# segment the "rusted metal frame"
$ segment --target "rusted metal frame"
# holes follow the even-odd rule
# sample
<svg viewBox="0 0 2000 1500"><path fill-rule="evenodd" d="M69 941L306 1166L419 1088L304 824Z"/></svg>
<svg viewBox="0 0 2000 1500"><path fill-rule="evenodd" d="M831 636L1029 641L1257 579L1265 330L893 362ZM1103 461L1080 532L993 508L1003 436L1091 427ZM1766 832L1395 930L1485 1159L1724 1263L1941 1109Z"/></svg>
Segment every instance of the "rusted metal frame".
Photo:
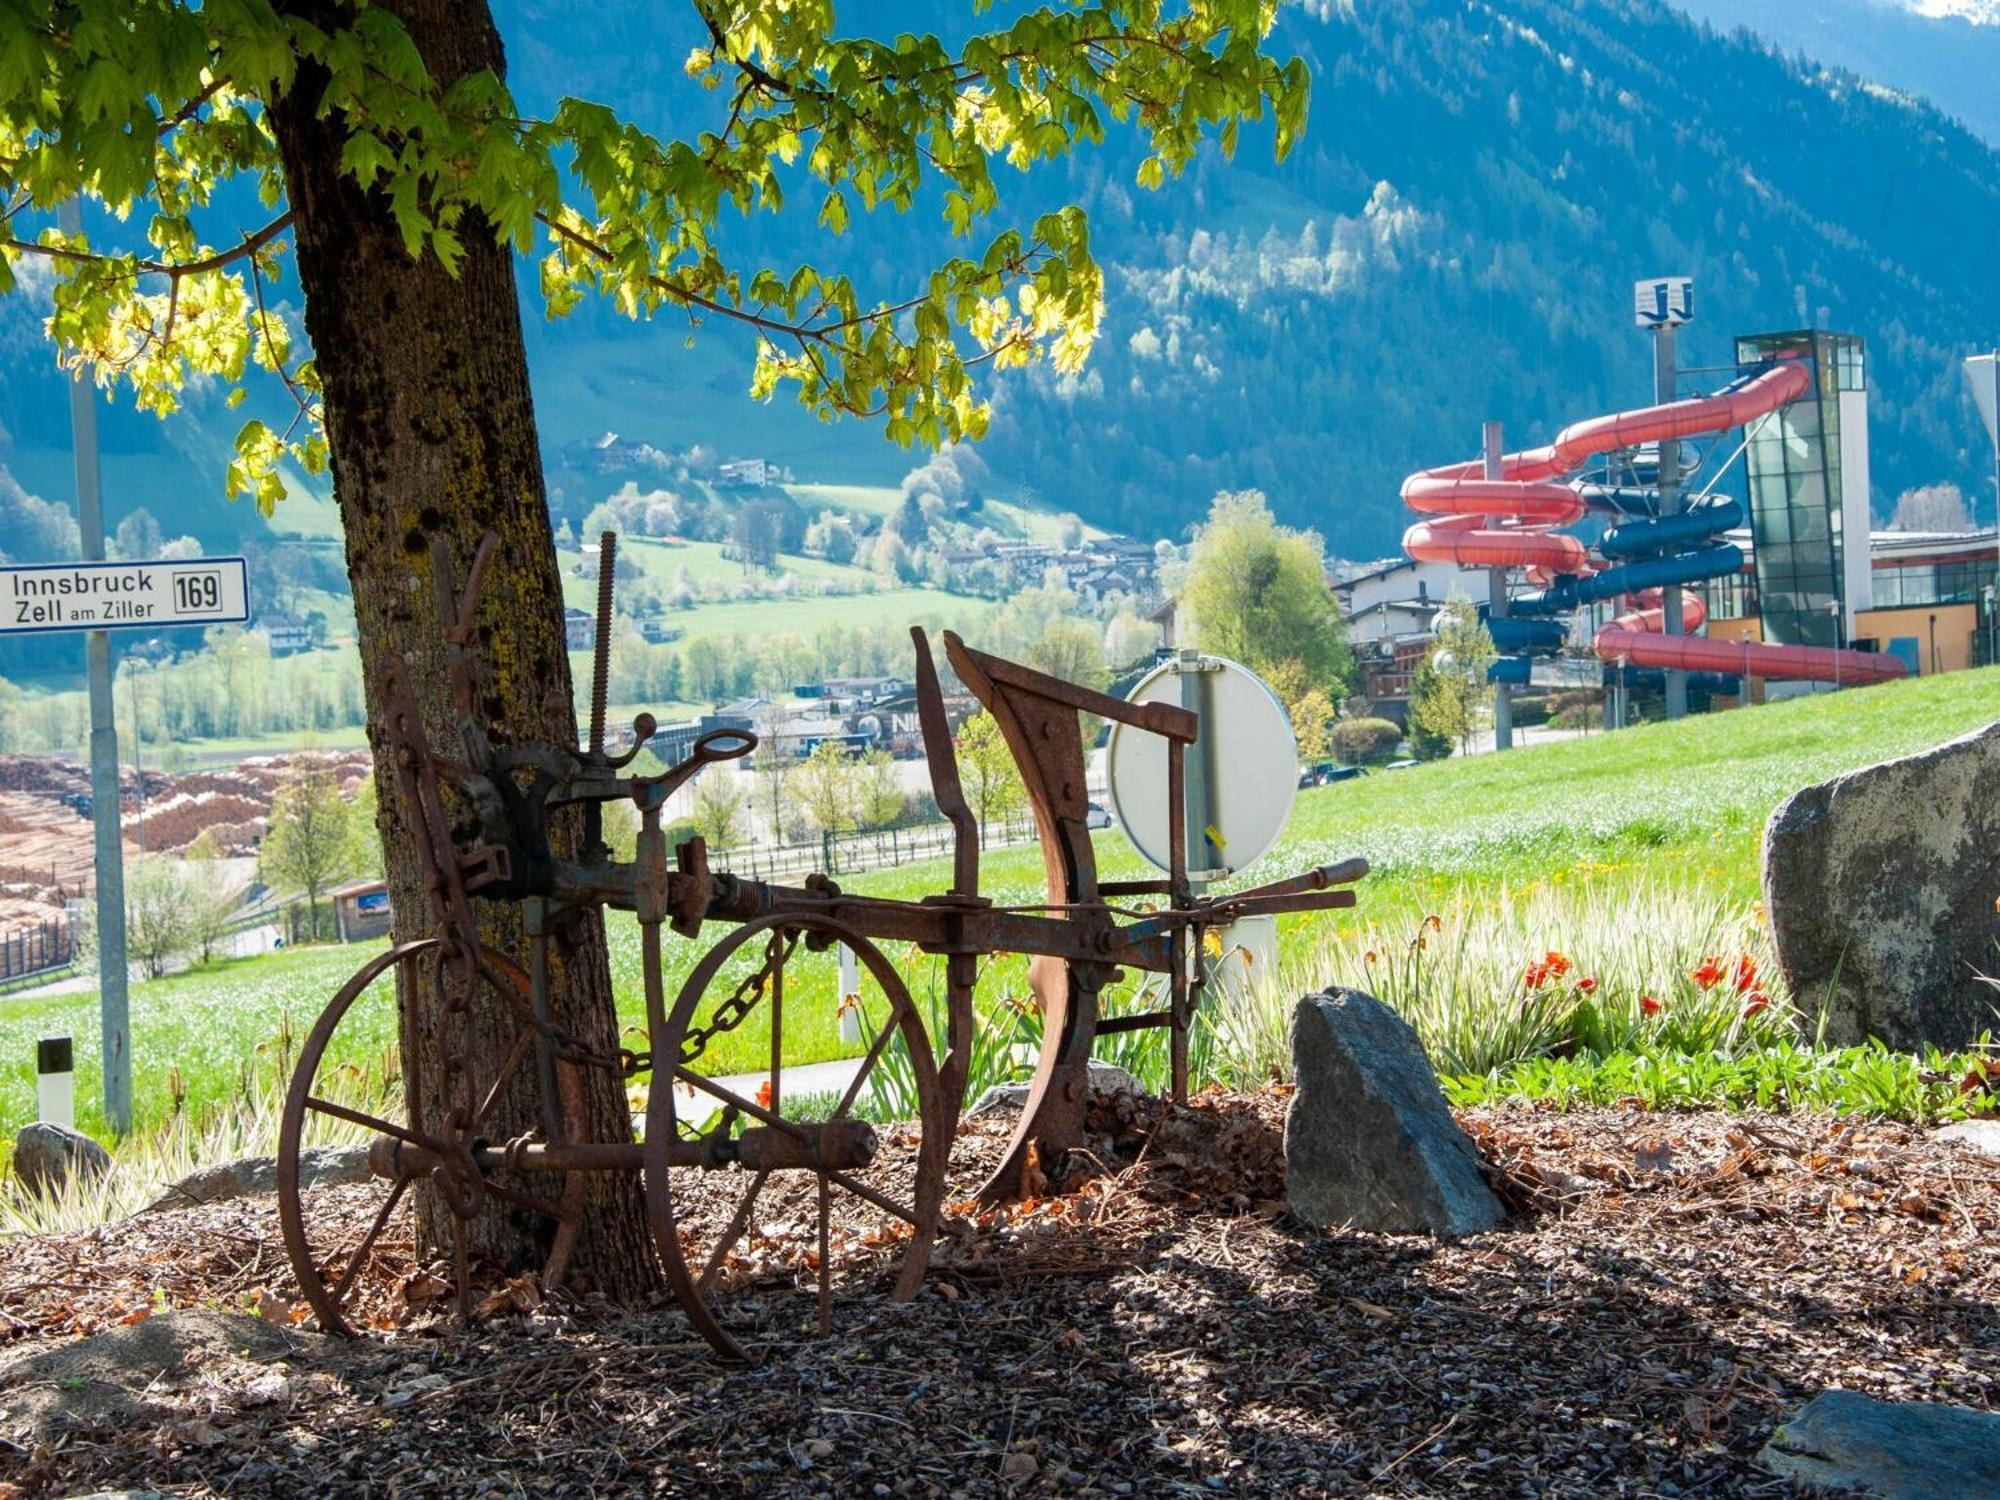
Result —
<svg viewBox="0 0 2000 1500"><path fill-rule="evenodd" d="M1148 895L1172 895L1172 884L1170 880L1156 878L1110 881L1099 882L1099 894L1107 898Z"/></svg>
<svg viewBox="0 0 2000 1500"><path fill-rule="evenodd" d="M965 897L977 897L979 876L979 836L976 820L964 797L952 738L928 637L919 626L911 630L915 652L915 695L935 804L954 829L953 893Z"/></svg>
<svg viewBox="0 0 2000 1500"><path fill-rule="evenodd" d="M1102 1036L1137 1030L1175 1026L1176 1014L1172 1007L1099 1019L1096 1026L1096 1035Z"/></svg>
<svg viewBox="0 0 2000 1500"><path fill-rule="evenodd" d="M1188 1094L1189 1034L1192 1022L1188 969L1196 944L1176 910L1164 933L1169 945L1170 1096L1175 1103L1185 1103ZM1166 743L1169 840L1168 896L1174 908L1187 908L1191 903L1191 887L1188 873L1185 782L1189 744L1171 739Z"/></svg>
<svg viewBox="0 0 2000 1500"><path fill-rule="evenodd" d="M1040 836L1049 900L1076 911L1065 924L1091 953L1080 960L1038 952L1029 965L1030 982L1043 1011L1043 1043L1021 1116L1000 1164L979 1192L986 1201L1023 1196L1036 1165L1053 1181L1061 1177L1068 1151L1081 1141L1088 1086L1088 1066L1101 990L1114 970L1101 955L1117 939L1110 915L1083 910L1098 903L1094 854L1089 838L1079 711L1098 712L1129 723L1148 720L1142 709L975 651L947 631L946 653L961 679L994 718L1015 759ZM1161 721L1171 729L1187 726L1171 718Z"/></svg>
<svg viewBox="0 0 2000 1500"><path fill-rule="evenodd" d="M730 1138L673 1139L665 1144L670 1166L711 1170L790 1171L860 1170L871 1164L877 1144L874 1129L863 1121L849 1119L785 1130L755 1125ZM545 1143L526 1141L497 1144L482 1142L471 1148L470 1157L483 1175L503 1171L528 1175L575 1172L636 1172L642 1169L645 1147L638 1143L592 1142ZM428 1173L447 1160L436 1149L389 1134L378 1137L369 1157L376 1175L393 1180Z"/></svg>
<svg viewBox="0 0 2000 1500"><path fill-rule="evenodd" d="M962 679L966 679L964 658L976 664L977 672L991 684L1003 685L1047 701L1062 704L1081 712L1132 725L1185 743L1194 741L1198 732L1198 717L1187 710L1160 703L1137 704L1072 684L1024 666L968 648L954 632L945 631L948 657ZM984 697L974 688L975 696Z"/></svg>

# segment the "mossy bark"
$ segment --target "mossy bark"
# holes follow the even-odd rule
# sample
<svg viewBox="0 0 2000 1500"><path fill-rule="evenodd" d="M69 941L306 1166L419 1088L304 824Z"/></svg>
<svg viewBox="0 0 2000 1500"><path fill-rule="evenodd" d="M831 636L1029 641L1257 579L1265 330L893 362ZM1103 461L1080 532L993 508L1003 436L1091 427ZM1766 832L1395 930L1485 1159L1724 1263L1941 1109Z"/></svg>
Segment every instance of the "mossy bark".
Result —
<svg viewBox="0 0 2000 1500"><path fill-rule="evenodd" d="M306 320L321 377L336 502L341 513L367 687L385 863L398 942L428 934L433 924L419 850L383 740L379 674L386 658L402 662L434 748L458 744L430 557L433 538L445 537L461 583L482 535L498 536L477 618L482 675L479 711L493 742L578 742L559 568L549 523L511 251L471 220L458 226L466 251L456 277L430 256L411 258L383 200L340 169L344 121L319 115L325 73L305 65L272 110L294 222ZM655 1286L656 1271L634 1176L594 1177L570 1280L627 1300ZM618 1033L600 918L569 925L552 944L552 1017L594 1051L613 1051ZM441 84L505 62L489 8L478 0L389 0ZM573 1140L630 1141L632 1128L622 1080L608 1071L561 1069L563 1127ZM406 1072L412 1091L437 1089L454 1036L436 992L402 996ZM473 1223L474 1251L514 1267L533 1268L546 1253L549 1223L492 1202ZM512 1019L489 997L477 999L468 1067L479 1088L494 1077L516 1033ZM487 1133L497 1141L537 1127L541 1116L531 1067L510 1088ZM516 908L477 901L482 941L510 955L523 952ZM576 856L581 823L565 815L551 829L559 854ZM433 1242L450 1243L443 1207L433 1201L419 1210ZM329 25L334 11L314 0L285 7ZM412 1097L418 1119L438 1120L443 1101Z"/></svg>

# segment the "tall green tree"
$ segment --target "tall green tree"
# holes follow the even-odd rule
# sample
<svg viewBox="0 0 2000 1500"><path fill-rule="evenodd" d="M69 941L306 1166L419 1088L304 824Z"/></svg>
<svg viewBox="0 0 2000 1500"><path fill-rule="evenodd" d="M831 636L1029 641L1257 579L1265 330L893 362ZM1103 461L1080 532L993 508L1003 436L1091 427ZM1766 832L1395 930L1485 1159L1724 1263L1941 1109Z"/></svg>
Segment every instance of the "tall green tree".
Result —
<svg viewBox="0 0 2000 1500"><path fill-rule="evenodd" d="M1026 804L1025 787L1001 728L991 713L983 709L962 722L954 741L963 787L979 823L982 846L992 822L1005 819Z"/></svg>
<svg viewBox="0 0 2000 1500"><path fill-rule="evenodd" d="M1494 692L1487 673L1497 655L1490 634L1471 603L1455 598L1442 612L1437 632L1413 679L1409 711L1414 729L1434 741L1455 742L1462 753L1466 751Z"/></svg>
<svg viewBox="0 0 2000 1500"><path fill-rule="evenodd" d="M858 823L855 767L842 746L832 739L820 741L794 771L793 792L816 830L823 834L836 834L852 830Z"/></svg>
<svg viewBox="0 0 2000 1500"><path fill-rule="evenodd" d="M1338 696L1352 675L1352 657L1346 643L1345 627L1327 583L1323 545L1317 533L1278 526L1261 492L1218 494L1206 522L1196 533L1180 603L1187 616L1191 638L1200 649L1235 659L1265 675L1287 662L1297 662L1304 675L1303 687Z"/></svg>
<svg viewBox="0 0 2000 1500"><path fill-rule="evenodd" d="M259 849L259 863L269 883L302 891L308 901L309 931L316 938L320 932L319 909L321 899L339 878L352 872L360 862L357 833L351 807L343 795L331 765L319 757L302 757L300 765L278 790L273 802L268 830Z"/></svg>
<svg viewBox="0 0 2000 1500"><path fill-rule="evenodd" d="M982 433L989 411L973 382L981 366L1080 365L1099 327L1103 288L1082 209L1072 205L996 231L879 301L829 267L759 265L725 253L725 220L799 204L836 243L860 212L931 204L966 239L1001 210L998 165L1029 169L1123 124L1146 140L1142 187L1184 168L1209 132L1233 149L1241 121L1274 114L1282 152L1305 119L1305 66L1265 55L1275 0L1118 0L1036 9L953 43L909 33L890 41L839 35L832 0L691 0L704 38L685 61L691 86L711 92L711 125L688 140L662 140L598 102L567 97L538 115L509 93L500 34L485 0L26 0L0 9L0 291L30 256L54 271L51 333L62 354L148 410L170 413L189 383L220 383L239 401L254 369L275 374L281 410L254 411L238 435L226 487L272 509L286 493L285 465L333 472L374 724L385 666L399 664L432 744L457 744L428 560L440 538L462 578L482 534L499 538L476 626L485 678L478 708L493 741L577 742L571 673L516 291L515 256L533 252L552 315L600 294L624 312L741 329L754 349L748 390L760 399L788 386L809 410L879 418L893 441L936 443ZM653 1276L634 1182L617 1174L594 1182L571 1274L617 1295L641 1292ZM553 944L552 1017L588 1048L615 1047L617 1025L600 922L580 922ZM399 938L415 937L427 911L422 858L378 738L379 819ZM591 1069L562 1100L572 1138L629 1139L623 1081ZM403 997L411 1079L452 1077L436 1054L429 995ZM476 1222L474 1252L517 1262L535 1254L522 1229L492 1215ZM496 1135L534 1128L539 1110L525 1069L491 1116ZM512 1036L496 1023L460 1062L495 1077ZM482 942L516 947L519 918L495 903L481 915ZM285 316L277 287L289 254L304 298L303 335ZM52 210L79 195L95 206L80 237L54 228ZM243 231L233 183L248 184L269 216ZM580 818L562 816L551 831L559 857L579 853ZM443 1215L425 1194L426 1235L441 1236Z"/></svg>

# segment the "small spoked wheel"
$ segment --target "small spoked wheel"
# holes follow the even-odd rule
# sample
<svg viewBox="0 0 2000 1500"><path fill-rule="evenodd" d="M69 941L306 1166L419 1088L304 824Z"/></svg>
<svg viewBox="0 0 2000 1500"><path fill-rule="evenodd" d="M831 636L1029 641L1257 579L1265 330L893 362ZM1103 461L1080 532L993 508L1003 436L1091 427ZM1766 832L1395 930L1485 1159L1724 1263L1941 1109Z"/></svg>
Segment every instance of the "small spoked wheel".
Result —
<svg viewBox="0 0 2000 1500"><path fill-rule="evenodd" d="M727 1359L749 1358L739 1335L804 1314L800 1291L815 1289L819 1331L829 1331L835 1281L854 1285L895 1274L894 1296L907 1301L920 1287L939 1223L955 1104L946 1103L926 1031L905 985L877 947L832 917L779 914L747 923L723 939L691 972L666 1017L653 1019L653 1070L642 1149L647 1207L664 1274L691 1323ZM877 987L883 1003L860 1008L862 1056L845 1064L808 1067L786 1061L814 1041L814 1025L836 1024L832 998L823 994L787 1010L787 964L796 982L808 950L838 942L852 951ZM758 1036L757 1067L731 1079L700 1075L678 1061L706 1037L719 1036L718 1018L732 1034ZM770 1033L768 1059L763 1053L758 1012ZM907 1119L870 1121L862 1113L907 1115Z"/></svg>
<svg viewBox="0 0 2000 1500"><path fill-rule="evenodd" d="M278 1206L284 1245L301 1294L323 1331L350 1335L371 1327L393 1327L434 1310L454 1308L462 1319L472 1313L478 1219L490 1213L554 1219L553 1250L542 1276L544 1287L558 1280L576 1233L576 1213L561 1197L561 1177L539 1176L531 1191L495 1175L496 1155L481 1135L504 1091L533 1055L534 1030L522 1025L491 1077L453 1079L453 1103L436 1119L413 1119L407 1107L397 1051L399 996L447 983L444 943L433 937L395 947L366 963L337 993L308 1035L293 1073L282 1119L277 1166ZM477 956L478 985L469 1003L513 1015L526 1005L526 979L513 966L484 951ZM369 1181L319 1188L306 1200L324 1164L321 1147L358 1144L368 1147ZM438 1197L446 1242L427 1244L417 1210L421 1193ZM493 989L510 990L504 1006L493 1008Z"/></svg>

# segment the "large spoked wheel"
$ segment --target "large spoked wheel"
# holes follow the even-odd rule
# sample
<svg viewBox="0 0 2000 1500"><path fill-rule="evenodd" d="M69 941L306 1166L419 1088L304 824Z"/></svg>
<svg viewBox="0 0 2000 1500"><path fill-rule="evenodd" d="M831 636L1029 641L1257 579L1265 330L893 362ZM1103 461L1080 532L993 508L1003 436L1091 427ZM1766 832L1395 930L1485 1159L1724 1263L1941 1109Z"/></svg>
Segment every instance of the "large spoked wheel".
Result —
<svg viewBox="0 0 2000 1500"><path fill-rule="evenodd" d="M277 1160L278 1206L284 1245L302 1296L325 1332L351 1335L369 1326L392 1326L434 1305L455 1307L461 1319L471 1316L474 1272L471 1225L482 1213L532 1214L555 1219L553 1248L542 1277L545 1287L558 1281L576 1234L575 1208L560 1197L561 1177L541 1177L533 1194L496 1178L479 1160L492 1155L481 1133L508 1085L533 1055L534 1031L523 1025L494 1077L453 1079L452 1103L437 1120L411 1119L397 1069L358 1067L350 1057L370 1047L385 1055L397 1037L398 995L444 985L447 956L442 940L429 938L401 945L369 961L338 991L305 1041L287 1093ZM302 1194L315 1176L314 1147L357 1142L370 1146L370 1182L326 1189L309 1205ZM475 960L480 983L471 1004L491 1003L500 989L509 1015L526 1007L526 976L495 955L481 951ZM424 1246L417 1224L416 1198L423 1189L437 1191L451 1225L449 1246Z"/></svg>
<svg viewBox="0 0 2000 1500"><path fill-rule="evenodd" d="M737 1334L750 1332L793 1291L817 1285L819 1331L830 1331L834 1282L867 1280L896 1267L895 1299L913 1298L921 1284L939 1224L953 1123L924 1026L904 984L877 947L847 925L827 917L775 915L744 924L711 950L690 974L666 1017L654 1019L652 1077L642 1149L647 1209L666 1278L690 1321L726 1359L749 1358ZM785 967L803 938L842 943L853 951L887 1002L866 1019L876 1026L853 1070L835 1091L784 1068ZM690 1036L727 1006L743 1024L758 1007L766 1010L773 1042L766 1083L735 1087L676 1064ZM879 1092L917 1105L915 1120L872 1127L855 1111L893 1071L896 1085Z"/></svg>

